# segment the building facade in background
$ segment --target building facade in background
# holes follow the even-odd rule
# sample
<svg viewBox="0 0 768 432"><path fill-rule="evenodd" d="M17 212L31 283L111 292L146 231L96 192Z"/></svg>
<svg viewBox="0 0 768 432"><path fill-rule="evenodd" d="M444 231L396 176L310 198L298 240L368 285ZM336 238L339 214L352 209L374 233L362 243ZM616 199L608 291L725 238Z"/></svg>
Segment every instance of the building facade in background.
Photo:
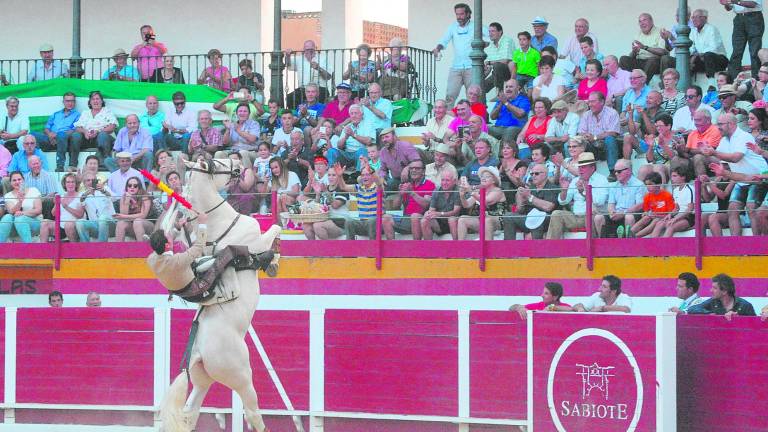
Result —
<svg viewBox="0 0 768 432"><path fill-rule="evenodd" d="M408 45L408 29L394 25L371 21L364 20L362 24L363 26L363 42L372 46L387 46L394 37L398 37L402 40L404 45Z"/></svg>
<svg viewBox="0 0 768 432"><path fill-rule="evenodd" d="M284 50L289 48L295 51L302 51L305 40L315 40L318 49L321 49L322 37L321 12L303 12L299 13L291 11L282 11L282 22L281 45Z"/></svg>

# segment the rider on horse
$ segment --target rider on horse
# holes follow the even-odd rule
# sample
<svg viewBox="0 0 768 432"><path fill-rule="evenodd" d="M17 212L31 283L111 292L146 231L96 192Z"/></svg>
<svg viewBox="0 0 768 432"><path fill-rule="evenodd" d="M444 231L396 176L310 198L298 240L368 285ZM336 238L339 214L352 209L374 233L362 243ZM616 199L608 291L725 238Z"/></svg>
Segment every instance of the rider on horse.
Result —
<svg viewBox="0 0 768 432"><path fill-rule="evenodd" d="M201 258L206 242L206 228L207 214L201 212L197 214L196 240L190 248L182 253L173 253L173 238L160 228L151 234L149 241L154 252L147 257L148 265L163 285L171 292L189 301L198 302L206 300L216 293L212 289L227 266L232 265L238 270L267 270L274 256L274 252L270 250L257 254L250 254L247 246L235 245L230 245L224 248L215 255L213 263L208 269L196 275L193 269L193 264L197 258Z"/></svg>

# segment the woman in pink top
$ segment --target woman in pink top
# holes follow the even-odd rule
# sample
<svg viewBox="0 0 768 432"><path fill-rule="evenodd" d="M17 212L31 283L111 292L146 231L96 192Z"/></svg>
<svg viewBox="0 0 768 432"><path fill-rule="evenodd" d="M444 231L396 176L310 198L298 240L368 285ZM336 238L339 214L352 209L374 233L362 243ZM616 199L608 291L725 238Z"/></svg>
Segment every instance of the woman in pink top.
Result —
<svg viewBox="0 0 768 432"><path fill-rule="evenodd" d="M585 78L580 81L578 88L578 100L587 100L591 92L599 91L607 95L607 81L601 77L603 69L600 61L593 59L586 61L585 72Z"/></svg>
<svg viewBox="0 0 768 432"><path fill-rule="evenodd" d="M561 284L556 282L546 282L541 297L543 301L524 305L516 304L511 306L509 310L518 313L522 319L526 318L528 310L537 311L571 311L572 309L570 305L561 301L561 298L563 294L563 288Z"/></svg>
<svg viewBox="0 0 768 432"><path fill-rule="evenodd" d="M222 65L221 52L217 49L212 49L206 54L211 65L205 69L197 80L198 84L202 84L210 86L226 92L230 92L232 85L232 77L228 68Z"/></svg>

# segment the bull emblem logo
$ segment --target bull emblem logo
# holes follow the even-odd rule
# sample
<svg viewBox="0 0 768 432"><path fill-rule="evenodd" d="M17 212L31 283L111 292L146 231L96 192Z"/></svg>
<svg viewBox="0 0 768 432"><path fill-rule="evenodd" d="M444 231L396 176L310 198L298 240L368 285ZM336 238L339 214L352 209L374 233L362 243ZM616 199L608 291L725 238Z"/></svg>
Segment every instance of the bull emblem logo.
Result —
<svg viewBox="0 0 768 432"><path fill-rule="evenodd" d="M603 367L599 366L596 362L591 365L576 364L577 368L580 368L580 372L576 373L582 377L582 399L584 399L591 394L592 390L597 389L601 391L606 401L609 397L608 386L609 382L609 378L614 376L612 370L616 368L611 366Z"/></svg>

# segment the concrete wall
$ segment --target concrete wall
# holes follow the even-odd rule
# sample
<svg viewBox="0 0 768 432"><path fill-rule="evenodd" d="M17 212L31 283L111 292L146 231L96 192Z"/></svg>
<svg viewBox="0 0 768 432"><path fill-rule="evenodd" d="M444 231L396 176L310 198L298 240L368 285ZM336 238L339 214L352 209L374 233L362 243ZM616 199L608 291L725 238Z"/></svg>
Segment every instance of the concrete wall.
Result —
<svg viewBox="0 0 768 432"><path fill-rule="evenodd" d="M530 22L537 15L542 15L550 22L549 31L558 38L559 43L564 44L573 33L574 20L582 16L590 21L590 29L598 36L601 53L606 54L623 55L629 52L631 42L638 31L637 18L640 13L647 12L653 15L657 26L671 28L675 22L676 0L648 0L641 2L594 0L587 2L577 2L558 0L539 3L535 6L521 0L484 0L483 18L484 24L496 21L502 24L506 34L516 39L516 32L526 30L532 33ZM446 29L455 19L453 8L456 1L440 0L414 0L409 2L409 45L432 50ZM731 50L732 13L726 12L716 1L702 0L689 0L689 9L704 8L709 10L709 22L719 28L729 55ZM451 47L438 64L437 84L439 97L444 96L447 73L453 56ZM767 40L764 36L763 47ZM468 2L473 8L474 2Z"/></svg>
<svg viewBox="0 0 768 432"><path fill-rule="evenodd" d="M261 0L240 1L236 0L222 0L212 3L195 0L186 1L180 0L157 1L137 0L129 3L113 0L81 0L82 24L81 53L83 57L109 57L117 47L128 50L140 42L139 29L142 24L152 24L156 32L158 40L164 42L173 54L189 54L205 52L212 48L217 48L224 52L260 51L262 36L260 32L262 16ZM4 22L13 24L0 26L0 59L39 58L38 48L43 41L53 43L56 57L67 57L71 55L72 10L71 1L35 0L1 0ZM271 5L265 18L271 22Z"/></svg>

